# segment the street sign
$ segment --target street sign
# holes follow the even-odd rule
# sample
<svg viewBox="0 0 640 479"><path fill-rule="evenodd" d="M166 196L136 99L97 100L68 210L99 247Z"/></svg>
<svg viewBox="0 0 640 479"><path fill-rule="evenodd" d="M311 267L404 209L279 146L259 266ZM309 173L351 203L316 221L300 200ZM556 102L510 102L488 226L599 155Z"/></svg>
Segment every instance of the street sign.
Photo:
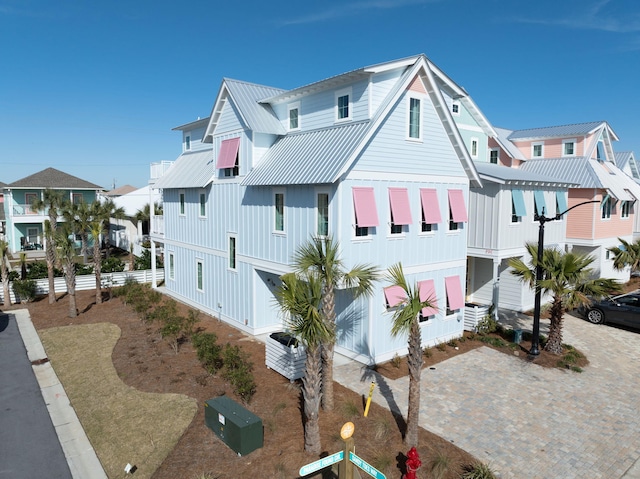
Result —
<svg viewBox="0 0 640 479"><path fill-rule="evenodd" d="M383 473L379 471L356 455L352 452L349 452L349 460L354 464L365 472L376 479L386 479L386 477Z"/></svg>
<svg viewBox="0 0 640 479"><path fill-rule="evenodd" d="M340 461L344 459L344 451L340 451L331 455L314 462L301 467L299 471L299 475L303 476L307 475L331 465ZM381 477L384 479L384 476Z"/></svg>

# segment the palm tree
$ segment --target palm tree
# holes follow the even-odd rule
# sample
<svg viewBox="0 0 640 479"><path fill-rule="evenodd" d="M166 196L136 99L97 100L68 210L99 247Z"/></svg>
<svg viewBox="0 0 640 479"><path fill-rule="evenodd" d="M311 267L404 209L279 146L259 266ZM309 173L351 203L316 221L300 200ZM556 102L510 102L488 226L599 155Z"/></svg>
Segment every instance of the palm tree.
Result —
<svg viewBox="0 0 640 479"><path fill-rule="evenodd" d="M137 210L134 216L135 220L143 223L142 229L144 234L146 222L148 232L149 227L149 223L151 215L151 211L150 204L146 203L141 209ZM154 202L154 216L159 216L163 215L163 210L159 203Z"/></svg>
<svg viewBox="0 0 640 479"><path fill-rule="evenodd" d="M632 272L640 270L640 239L632 243L618 237L622 247L611 247L606 249L613 253L613 265L616 270L623 270L625 267L630 266Z"/></svg>
<svg viewBox="0 0 640 479"><path fill-rule="evenodd" d="M322 364L321 353L321 344L331 339L333 332L322 318L320 307L322 296L322 284L315 275L303 275L299 277L294 273L288 273L281 277L282 283L275 292L281 311L287 315L287 327L304 344L306 351L305 375L302 379L303 387L305 451L314 454L319 454L321 450L321 445L319 423L319 412L322 392L321 387L322 380L321 375Z"/></svg>
<svg viewBox="0 0 640 479"><path fill-rule="evenodd" d="M7 256L9 249L8 241L4 240L0 240L0 274L2 278L3 296L4 301L2 302L6 306L11 306L11 301L9 287L9 271L7 267Z"/></svg>
<svg viewBox="0 0 640 479"><path fill-rule="evenodd" d="M405 444L409 447L418 447L420 399L420 387L423 358L421 331L419 320L420 313L425 308L435 308L435 298L427 298L421 301L419 288L417 284L412 286L407 281L404 275L401 262L389 267L386 279L394 286L402 287L406 297L396 308L392 318L391 334L395 337L401 334L408 334L408 349L409 389L407 423L407 429L404 440Z"/></svg>
<svg viewBox="0 0 640 479"><path fill-rule="evenodd" d="M54 270L56 258L56 246L57 220L61 210L66 208L68 203L62 190L56 190L48 188L43 191L42 199L35 199L32 203L32 208L36 211L47 211L49 219L45 221L46 259L48 274L48 281L49 289L48 293L49 305L56 302L54 275Z"/></svg>
<svg viewBox="0 0 640 479"><path fill-rule="evenodd" d="M102 222L105 241L106 255L108 258L110 254L109 242L110 244L108 228L110 222L110 218L121 219L125 218L125 211L123 207L117 207L113 200L109 199L101 203L97 200L92 203L93 216L94 220L101 220Z"/></svg>
<svg viewBox="0 0 640 479"><path fill-rule="evenodd" d="M607 294L620 291L620 285L616 280L607 278L592 279L593 270L589 267L596 259L592 256L571 252L561 252L554 248L544 248L542 258L542 265L543 278L539 285L541 294L552 294L552 301L550 312L550 323L548 340L544 349L549 352L556 354L562 354L563 350L562 341L563 315L565 311L581 306L590 304L590 297L601 297ZM524 263L520 258L511 258L508 263L512 269L511 273L519 277L520 281L529 285L531 289L536 289L536 274L538 246L532 243L526 243L526 249L531 258L529 264Z"/></svg>
<svg viewBox="0 0 640 479"><path fill-rule="evenodd" d="M92 218L91 205L83 201L82 202L69 204L62 212L66 222L72 225L73 232L80 235L82 246L81 252L84 262L87 263L88 251L88 240L90 225Z"/></svg>
<svg viewBox="0 0 640 479"><path fill-rule="evenodd" d="M322 405L325 410L332 410L334 405L333 382L333 361L336 331L335 290L342 283L353 292L354 297L371 294L373 288L373 284L379 277L379 272L377 268L370 265L360 264L355 266L349 271L345 270L343 261L339 256L339 244L330 237L313 237L310 241L304 244L299 248L294 257L294 269L300 273L316 275L322 286L322 317L328 328L332 333L329 340L323 342L321 350L323 363L322 372Z"/></svg>
<svg viewBox="0 0 640 479"><path fill-rule="evenodd" d="M72 231L69 225L65 224L58 232L56 240L57 250L59 257L63 267L65 281L69 298L69 317L76 317L78 313L76 303L76 298L75 289L76 283L75 256L76 254Z"/></svg>

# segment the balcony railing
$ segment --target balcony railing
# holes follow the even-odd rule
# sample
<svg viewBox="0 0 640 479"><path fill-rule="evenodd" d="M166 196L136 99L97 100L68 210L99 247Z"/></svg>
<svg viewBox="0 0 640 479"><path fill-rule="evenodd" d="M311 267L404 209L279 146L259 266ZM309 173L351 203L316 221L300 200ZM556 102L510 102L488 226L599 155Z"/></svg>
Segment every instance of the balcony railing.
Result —
<svg viewBox="0 0 640 479"><path fill-rule="evenodd" d="M14 204L12 210L12 216L23 216L43 214L45 215L49 213L47 208L44 212L33 209L30 204Z"/></svg>
<svg viewBox="0 0 640 479"><path fill-rule="evenodd" d="M158 235L163 236L164 234L164 220L163 216L157 216L157 215L152 218L151 223L152 234L154 235Z"/></svg>

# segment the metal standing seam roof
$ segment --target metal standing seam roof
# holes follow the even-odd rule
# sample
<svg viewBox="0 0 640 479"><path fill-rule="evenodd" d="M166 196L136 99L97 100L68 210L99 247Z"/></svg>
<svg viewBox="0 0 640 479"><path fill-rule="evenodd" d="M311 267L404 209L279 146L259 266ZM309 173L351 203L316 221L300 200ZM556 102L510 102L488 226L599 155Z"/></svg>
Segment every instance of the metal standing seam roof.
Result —
<svg viewBox="0 0 640 479"><path fill-rule="evenodd" d="M371 122L365 121L304 132L290 134L281 138L271 147L258 166L253 169L245 178L242 184L246 186L270 186L292 184L322 184L333 183L347 160L351 155L366 133Z"/></svg>
<svg viewBox="0 0 640 479"><path fill-rule="evenodd" d="M9 184L5 185L5 188L32 188L43 189L47 188L56 189L79 189L102 190L102 187L56 169L52 168L47 168L43 170Z"/></svg>
<svg viewBox="0 0 640 479"><path fill-rule="evenodd" d="M502 128L494 127L494 129L498 135L496 139L498 143L502 146L511 157L523 161L527 161L525 156L509 139L509 135L514 131Z"/></svg>
<svg viewBox="0 0 640 479"><path fill-rule="evenodd" d="M171 167L155 183L153 187L159 189L182 188L204 188L212 179L215 171L213 157L213 149L205 149L181 154Z"/></svg>
<svg viewBox="0 0 640 479"><path fill-rule="evenodd" d="M557 137L580 136L586 135L606 122L602 121L596 121L598 122L593 122L555 126L519 130L513 131L508 137L509 140L529 139L538 138L552 138Z"/></svg>
<svg viewBox="0 0 640 479"><path fill-rule="evenodd" d="M553 176L544 175L534 172L524 170L520 168L513 168L489 163L476 161L474 163L479 174L483 180L494 181L501 183L518 183L545 184L549 186L560 187L568 187L577 186L577 184L559 179Z"/></svg>
<svg viewBox="0 0 640 479"><path fill-rule="evenodd" d="M623 152L615 152L615 162L618 167L618 168L623 169L628 163L633 153L632 151L625 151Z"/></svg>
<svg viewBox="0 0 640 479"><path fill-rule="evenodd" d="M228 89L229 93L233 100L241 115L247 124L248 128L255 132L282 135L287 133L284 127L273 111L270 105L258 103L260 99L282 93L285 90L231 79L225 79L224 82Z"/></svg>

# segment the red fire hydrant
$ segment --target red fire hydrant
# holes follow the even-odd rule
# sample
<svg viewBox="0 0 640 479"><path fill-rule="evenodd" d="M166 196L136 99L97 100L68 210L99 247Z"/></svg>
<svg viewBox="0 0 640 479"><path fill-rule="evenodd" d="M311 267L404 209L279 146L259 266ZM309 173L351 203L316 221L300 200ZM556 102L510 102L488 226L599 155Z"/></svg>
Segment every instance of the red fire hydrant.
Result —
<svg viewBox="0 0 640 479"><path fill-rule="evenodd" d="M416 479L416 473L417 469L421 466L421 463L419 455L415 447L412 447L407 453L407 459L405 464L407 471L403 479Z"/></svg>

